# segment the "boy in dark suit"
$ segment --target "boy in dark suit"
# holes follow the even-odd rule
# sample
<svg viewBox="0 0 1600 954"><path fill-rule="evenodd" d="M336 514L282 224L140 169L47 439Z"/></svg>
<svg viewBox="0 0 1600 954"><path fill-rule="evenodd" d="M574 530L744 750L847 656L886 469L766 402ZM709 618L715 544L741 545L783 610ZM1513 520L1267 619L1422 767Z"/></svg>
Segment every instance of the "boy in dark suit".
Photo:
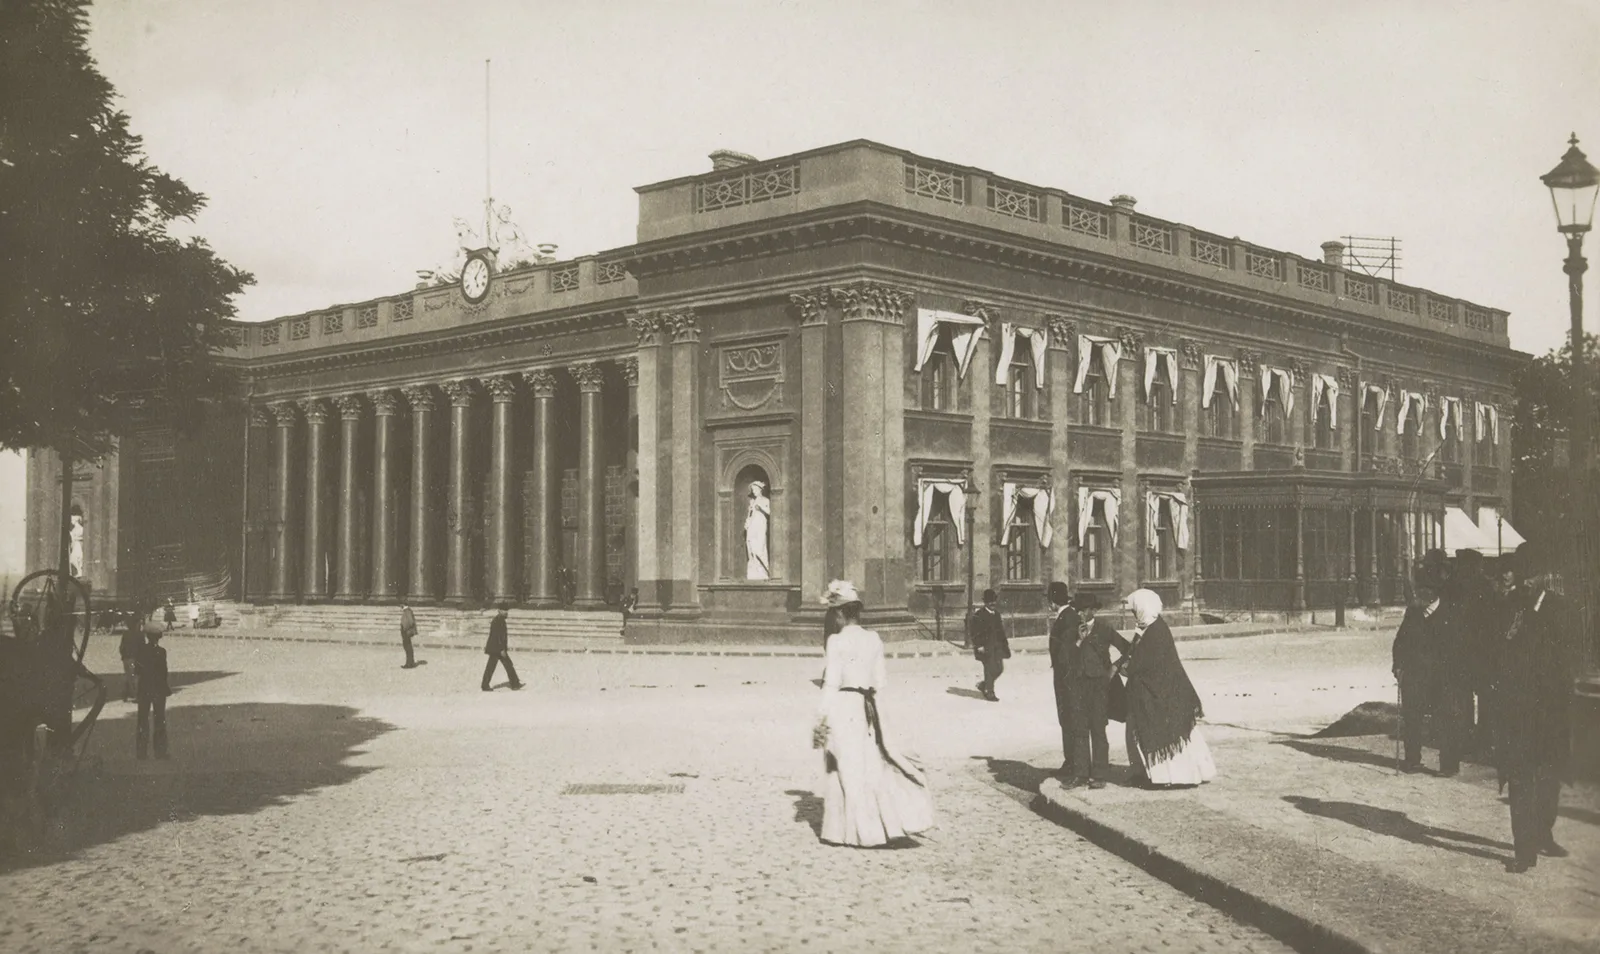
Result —
<svg viewBox="0 0 1600 954"><path fill-rule="evenodd" d="M119 643L119 654L123 663L124 675L122 702L135 701L137 697L137 662L144 645L141 619L135 614L130 614L130 618L125 620L125 629Z"/></svg>
<svg viewBox="0 0 1600 954"><path fill-rule="evenodd" d="M982 595L983 605L974 610L973 619L972 641L975 658L983 665L983 680L976 686L988 701L998 702L994 684L1003 671L1005 659L1011 656L1002 618L997 608L998 596L994 589L986 589Z"/></svg>
<svg viewBox="0 0 1600 954"><path fill-rule="evenodd" d="M508 676L511 690L520 690L523 686L518 677L508 653L508 639L507 622L508 604L500 603L497 612L490 624L489 635L485 645L484 651L488 658L481 685L482 691L492 691L491 682L498 664L503 664Z"/></svg>
<svg viewBox="0 0 1600 954"><path fill-rule="evenodd" d="M137 662L137 700L136 757L142 760L147 758L151 737L151 724L153 720L154 752L156 759L168 759L168 744L165 711L167 698L170 694L167 655L166 650L159 645L162 631L147 633L147 644L141 647Z"/></svg>
<svg viewBox="0 0 1600 954"><path fill-rule="evenodd" d="M1107 700L1113 671L1109 649L1115 645L1123 656L1128 653L1130 645L1108 620L1095 616L1101 604L1095 594L1080 594L1072 602L1079 621L1074 641L1064 652L1071 745L1070 763L1075 773L1067 783L1068 787L1086 786L1092 789L1104 788L1109 761Z"/></svg>

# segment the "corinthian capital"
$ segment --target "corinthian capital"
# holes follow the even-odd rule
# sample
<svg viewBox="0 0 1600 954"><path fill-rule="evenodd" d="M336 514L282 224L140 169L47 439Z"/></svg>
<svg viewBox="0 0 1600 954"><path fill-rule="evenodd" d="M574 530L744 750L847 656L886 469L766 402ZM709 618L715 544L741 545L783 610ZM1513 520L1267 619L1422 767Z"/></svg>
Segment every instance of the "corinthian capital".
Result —
<svg viewBox="0 0 1600 954"><path fill-rule="evenodd" d="M327 402L320 398L308 398L300 401L300 407L308 424L325 424L331 419L331 410Z"/></svg>
<svg viewBox="0 0 1600 954"><path fill-rule="evenodd" d="M453 407L470 407L478 391L476 384L472 379L452 379L440 383L439 387L449 399Z"/></svg>
<svg viewBox="0 0 1600 954"><path fill-rule="evenodd" d="M279 427L291 427L298 423L300 415L298 405L293 402L284 401L273 403L269 407Z"/></svg>
<svg viewBox="0 0 1600 954"><path fill-rule="evenodd" d="M1064 315L1052 314L1046 316L1049 329L1051 343L1058 348L1069 349L1073 346L1077 333L1076 323Z"/></svg>
<svg viewBox="0 0 1600 954"><path fill-rule="evenodd" d="M535 397L540 398L554 397L557 382L555 374L549 368L537 368L523 372L523 378L529 385Z"/></svg>
<svg viewBox="0 0 1600 954"><path fill-rule="evenodd" d="M659 342L659 332L662 326L662 320L659 312L641 312L636 311L627 313L626 320L629 325L636 333L640 347L656 346Z"/></svg>
<svg viewBox="0 0 1600 954"><path fill-rule="evenodd" d="M903 325L905 309L912 303L913 296L908 292L875 282L863 281L830 288L831 296L841 307L844 321L869 320Z"/></svg>
<svg viewBox="0 0 1600 954"><path fill-rule="evenodd" d="M337 396L334 400L342 419L348 421L360 419L365 409L365 401L359 394L346 394Z"/></svg>
<svg viewBox="0 0 1600 954"><path fill-rule="evenodd" d="M991 323L996 316L993 308L985 302L975 299L964 299L962 306L962 313L981 319L986 325Z"/></svg>
<svg viewBox="0 0 1600 954"><path fill-rule="evenodd" d="M569 369L578 386L580 392L591 393L597 393L602 389L604 377L603 371L595 362L584 362L572 365Z"/></svg>
<svg viewBox="0 0 1600 954"><path fill-rule="evenodd" d="M392 416L403 412L403 404L400 394L394 390L387 389L372 392L369 396L377 416Z"/></svg>
<svg viewBox="0 0 1600 954"><path fill-rule="evenodd" d="M676 311L662 312L663 325L670 329L672 343L678 343L695 342L699 340L699 329L697 316L692 308Z"/></svg>
<svg viewBox="0 0 1600 954"><path fill-rule="evenodd" d="M794 293L788 297L791 305L799 316L802 327L825 324L828 304L828 289L820 288L806 292Z"/></svg>
<svg viewBox="0 0 1600 954"><path fill-rule="evenodd" d="M401 393L414 411L429 412L436 410L438 406L438 398L437 393L431 386L423 384L405 386L401 389Z"/></svg>
<svg viewBox="0 0 1600 954"><path fill-rule="evenodd" d="M639 382L639 362L637 358L622 358L618 363L626 385L630 387L637 387Z"/></svg>
<svg viewBox="0 0 1600 954"><path fill-rule="evenodd" d="M270 427L274 422L273 414L269 406L255 405L250 409L249 422L250 427Z"/></svg>
<svg viewBox="0 0 1600 954"><path fill-rule="evenodd" d="M514 375L496 375L485 379L484 384L495 403L504 403L514 400L516 392L516 384Z"/></svg>

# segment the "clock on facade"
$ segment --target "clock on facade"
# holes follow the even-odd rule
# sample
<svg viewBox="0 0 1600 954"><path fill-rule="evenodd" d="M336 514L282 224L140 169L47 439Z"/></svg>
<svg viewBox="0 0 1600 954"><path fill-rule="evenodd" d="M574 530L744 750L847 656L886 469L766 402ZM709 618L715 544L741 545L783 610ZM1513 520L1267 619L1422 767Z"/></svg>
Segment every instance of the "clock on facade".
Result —
<svg viewBox="0 0 1600 954"><path fill-rule="evenodd" d="M486 298L492 273L491 265L487 257L480 252L469 255L462 270L460 282L463 296L470 304L478 304Z"/></svg>

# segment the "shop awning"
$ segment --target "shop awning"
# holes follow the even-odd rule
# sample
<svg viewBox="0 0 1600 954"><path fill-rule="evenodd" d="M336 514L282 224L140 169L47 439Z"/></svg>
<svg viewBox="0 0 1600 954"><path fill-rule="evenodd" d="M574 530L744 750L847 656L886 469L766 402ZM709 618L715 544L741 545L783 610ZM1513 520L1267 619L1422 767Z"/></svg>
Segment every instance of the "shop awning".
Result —
<svg viewBox="0 0 1600 954"><path fill-rule="evenodd" d="M1450 555L1460 550L1476 550L1485 555L1489 555L1489 550L1495 548L1492 540L1484 537L1478 526L1462 509L1455 507L1447 507L1445 511L1444 526L1444 548Z"/></svg>
<svg viewBox="0 0 1600 954"><path fill-rule="evenodd" d="M1510 522L1499 514L1496 507L1480 507L1477 525L1480 535L1486 542L1486 546L1479 551L1485 556L1490 557L1511 553L1526 540Z"/></svg>

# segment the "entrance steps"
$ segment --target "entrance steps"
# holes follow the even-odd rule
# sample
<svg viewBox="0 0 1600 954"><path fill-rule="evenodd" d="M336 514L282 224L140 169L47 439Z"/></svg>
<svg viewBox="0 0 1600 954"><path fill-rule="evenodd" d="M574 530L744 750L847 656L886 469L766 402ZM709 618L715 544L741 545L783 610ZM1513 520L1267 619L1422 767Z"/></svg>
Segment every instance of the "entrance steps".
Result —
<svg viewBox="0 0 1600 954"><path fill-rule="evenodd" d="M269 604L257 606L241 606L237 618L239 628L249 630L273 630L311 635L333 635L399 642L399 606L324 604ZM561 638L621 641L622 615L614 610L595 611L510 609L506 620L509 638ZM412 606L420 638L485 639L494 613L493 609L467 610L434 606Z"/></svg>

